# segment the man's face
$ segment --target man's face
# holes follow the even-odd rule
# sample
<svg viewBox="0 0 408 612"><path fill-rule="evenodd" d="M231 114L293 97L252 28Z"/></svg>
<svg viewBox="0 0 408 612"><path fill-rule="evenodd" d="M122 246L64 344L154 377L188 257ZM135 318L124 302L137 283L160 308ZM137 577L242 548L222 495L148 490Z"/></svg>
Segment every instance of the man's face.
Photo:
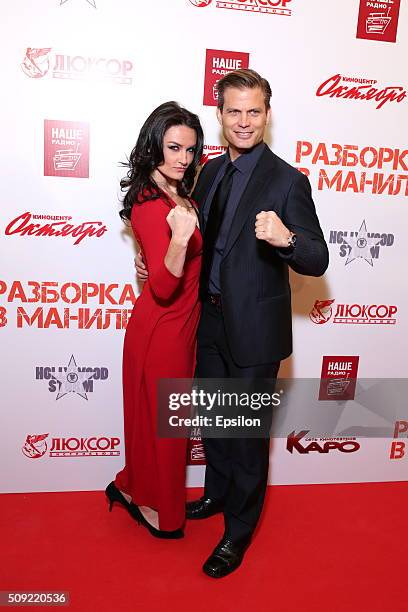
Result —
<svg viewBox="0 0 408 612"><path fill-rule="evenodd" d="M217 118L223 129L223 134L229 145L230 156L232 160L236 159L239 155L251 149L263 140L266 126L270 118L270 109L267 110L265 106L264 95L261 88L242 88L228 87L224 93L224 103L222 111L217 108Z"/></svg>

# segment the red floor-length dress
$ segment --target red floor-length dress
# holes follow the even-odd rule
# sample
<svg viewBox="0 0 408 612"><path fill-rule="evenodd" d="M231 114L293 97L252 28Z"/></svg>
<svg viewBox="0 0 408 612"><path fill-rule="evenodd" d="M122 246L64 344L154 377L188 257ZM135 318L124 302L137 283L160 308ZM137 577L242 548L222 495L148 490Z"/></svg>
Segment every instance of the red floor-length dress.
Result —
<svg viewBox="0 0 408 612"><path fill-rule="evenodd" d="M133 205L131 223L136 238L142 250L149 274L140 296L137 300L127 327L124 343L123 366L124 422L126 466L116 476L115 483L118 488L131 496L134 503L156 509L159 515L159 527L163 530L174 530L182 527L185 519L185 479L187 440L158 438L157 433L157 381L161 378L192 378L195 366L196 334L200 312L198 289L201 262L202 240L198 227L189 240L183 276L179 279L166 268L164 261L171 237L171 231L165 217L176 204L164 197Z"/></svg>

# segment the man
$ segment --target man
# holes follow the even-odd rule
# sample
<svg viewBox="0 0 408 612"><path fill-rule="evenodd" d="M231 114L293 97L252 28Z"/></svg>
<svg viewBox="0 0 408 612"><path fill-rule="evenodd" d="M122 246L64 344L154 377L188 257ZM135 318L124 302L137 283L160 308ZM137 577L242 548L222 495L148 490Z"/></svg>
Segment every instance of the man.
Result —
<svg viewBox="0 0 408 612"><path fill-rule="evenodd" d="M281 360L289 356L292 350L291 307L288 266L300 274L321 276L328 266L328 252L314 207L308 179L273 153L262 140L271 115L270 102L271 90L268 82L253 70L237 70L226 75L217 83L218 97L217 117L228 145L228 153L206 163L200 175L192 197L200 205L200 225L204 238L202 270L200 288L203 305L198 334L196 378L276 379ZM187 519L203 519L220 512L224 513L225 531L223 537L203 566L205 574L217 578L226 576L240 565L261 514L267 483L269 456L269 438L203 438L206 460L205 492L201 499L187 503L186 513Z"/></svg>

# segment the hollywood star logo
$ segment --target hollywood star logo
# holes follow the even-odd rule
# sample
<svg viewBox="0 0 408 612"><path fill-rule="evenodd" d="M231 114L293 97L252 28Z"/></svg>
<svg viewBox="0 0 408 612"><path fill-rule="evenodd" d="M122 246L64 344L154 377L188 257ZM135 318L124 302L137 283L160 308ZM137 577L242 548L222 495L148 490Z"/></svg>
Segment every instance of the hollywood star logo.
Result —
<svg viewBox="0 0 408 612"><path fill-rule="evenodd" d="M72 355L65 372L58 374L53 374L53 376L59 383L59 390L56 399L57 400L69 393L77 394L86 400L88 399L84 383L93 376L93 373L85 372L81 372L76 364L74 356Z"/></svg>
<svg viewBox="0 0 408 612"><path fill-rule="evenodd" d="M365 220L364 219L358 231L359 232L330 230L329 244L334 244L339 245L339 253L340 257L346 257L345 266L355 260L360 259L366 261L369 265L373 267L373 259L379 259L380 247L391 246L394 244L394 234L368 233Z"/></svg>
<svg viewBox="0 0 408 612"><path fill-rule="evenodd" d="M96 4L95 0L86 0L88 3L89 4L96 9ZM69 0L60 0L60 6L66 3Z"/></svg>
<svg viewBox="0 0 408 612"><path fill-rule="evenodd" d="M22 448L22 451L25 456L32 459L37 459L41 457L46 453L48 449L46 439L49 434L30 435L27 435L26 439Z"/></svg>
<svg viewBox="0 0 408 612"><path fill-rule="evenodd" d="M98 367L94 368L88 367L78 367L72 354L68 366L59 368L38 366L36 368L36 380L48 380L48 390L53 393L57 392L56 400L61 398L70 393L76 394L88 401L87 393L94 393L94 380L107 380L109 373L107 367Z"/></svg>
<svg viewBox="0 0 408 612"><path fill-rule="evenodd" d="M25 56L21 66L24 73L31 78L41 78L46 75L50 67L50 59L49 54L52 48L27 48Z"/></svg>
<svg viewBox="0 0 408 612"><path fill-rule="evenodd" d="M349 237L346 241L350 248L349 254L345 263L345 265L359 258L363 259L373 267L373 256L372 252L381 240L377 238L369 238L368 235L365 222L364 220L360 227L359 231L355 237Z"/></svg>

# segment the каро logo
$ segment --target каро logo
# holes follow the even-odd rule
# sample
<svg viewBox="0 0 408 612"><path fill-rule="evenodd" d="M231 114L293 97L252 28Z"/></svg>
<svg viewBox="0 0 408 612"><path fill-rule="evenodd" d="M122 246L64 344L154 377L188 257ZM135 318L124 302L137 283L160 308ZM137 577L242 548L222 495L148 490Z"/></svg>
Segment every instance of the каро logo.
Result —
<svg viewBox="0 0 408 612"><path fill-rule="evenodd" d="M57 392L56 400L70 393L76 394L88 401L87 393L94 393L94 381L104 381L108 379L109 373L107 367L78 367L75 360L74 356L72 355L67 366L63 367L45 366L36 366L36 380L44 380L48 381L48 388L49 392L53 393Z"/></svg>
<svg viewBox="0 0 408 612"><path fill-rule="evenodd" d="M373 260L378 260L381 247L388 247L394 245L394 235L389 233L368 233L365 220L364 219L358 231L330 230L329 244L339 245L339 256L346 259L344 264L346 265L357 259L361 259L365 261L373 268Z"/></svg>
<svg viewBox="0 0 408 612"><path fill-rule="evenodd" d="M360 445L354 437L315 438L305 438L305 437L309 432L309 430L303 430L298 433L294 431L289 434L287 438L287 449L292 455L294 450L301 454L308 454L311 452L317 452L320 454L328 454L330 451L337 450L343 453L349 453L357 451L360 449ZM300 442L304 438L304 442L309 442L309 444L304 445Z"/></svg>

